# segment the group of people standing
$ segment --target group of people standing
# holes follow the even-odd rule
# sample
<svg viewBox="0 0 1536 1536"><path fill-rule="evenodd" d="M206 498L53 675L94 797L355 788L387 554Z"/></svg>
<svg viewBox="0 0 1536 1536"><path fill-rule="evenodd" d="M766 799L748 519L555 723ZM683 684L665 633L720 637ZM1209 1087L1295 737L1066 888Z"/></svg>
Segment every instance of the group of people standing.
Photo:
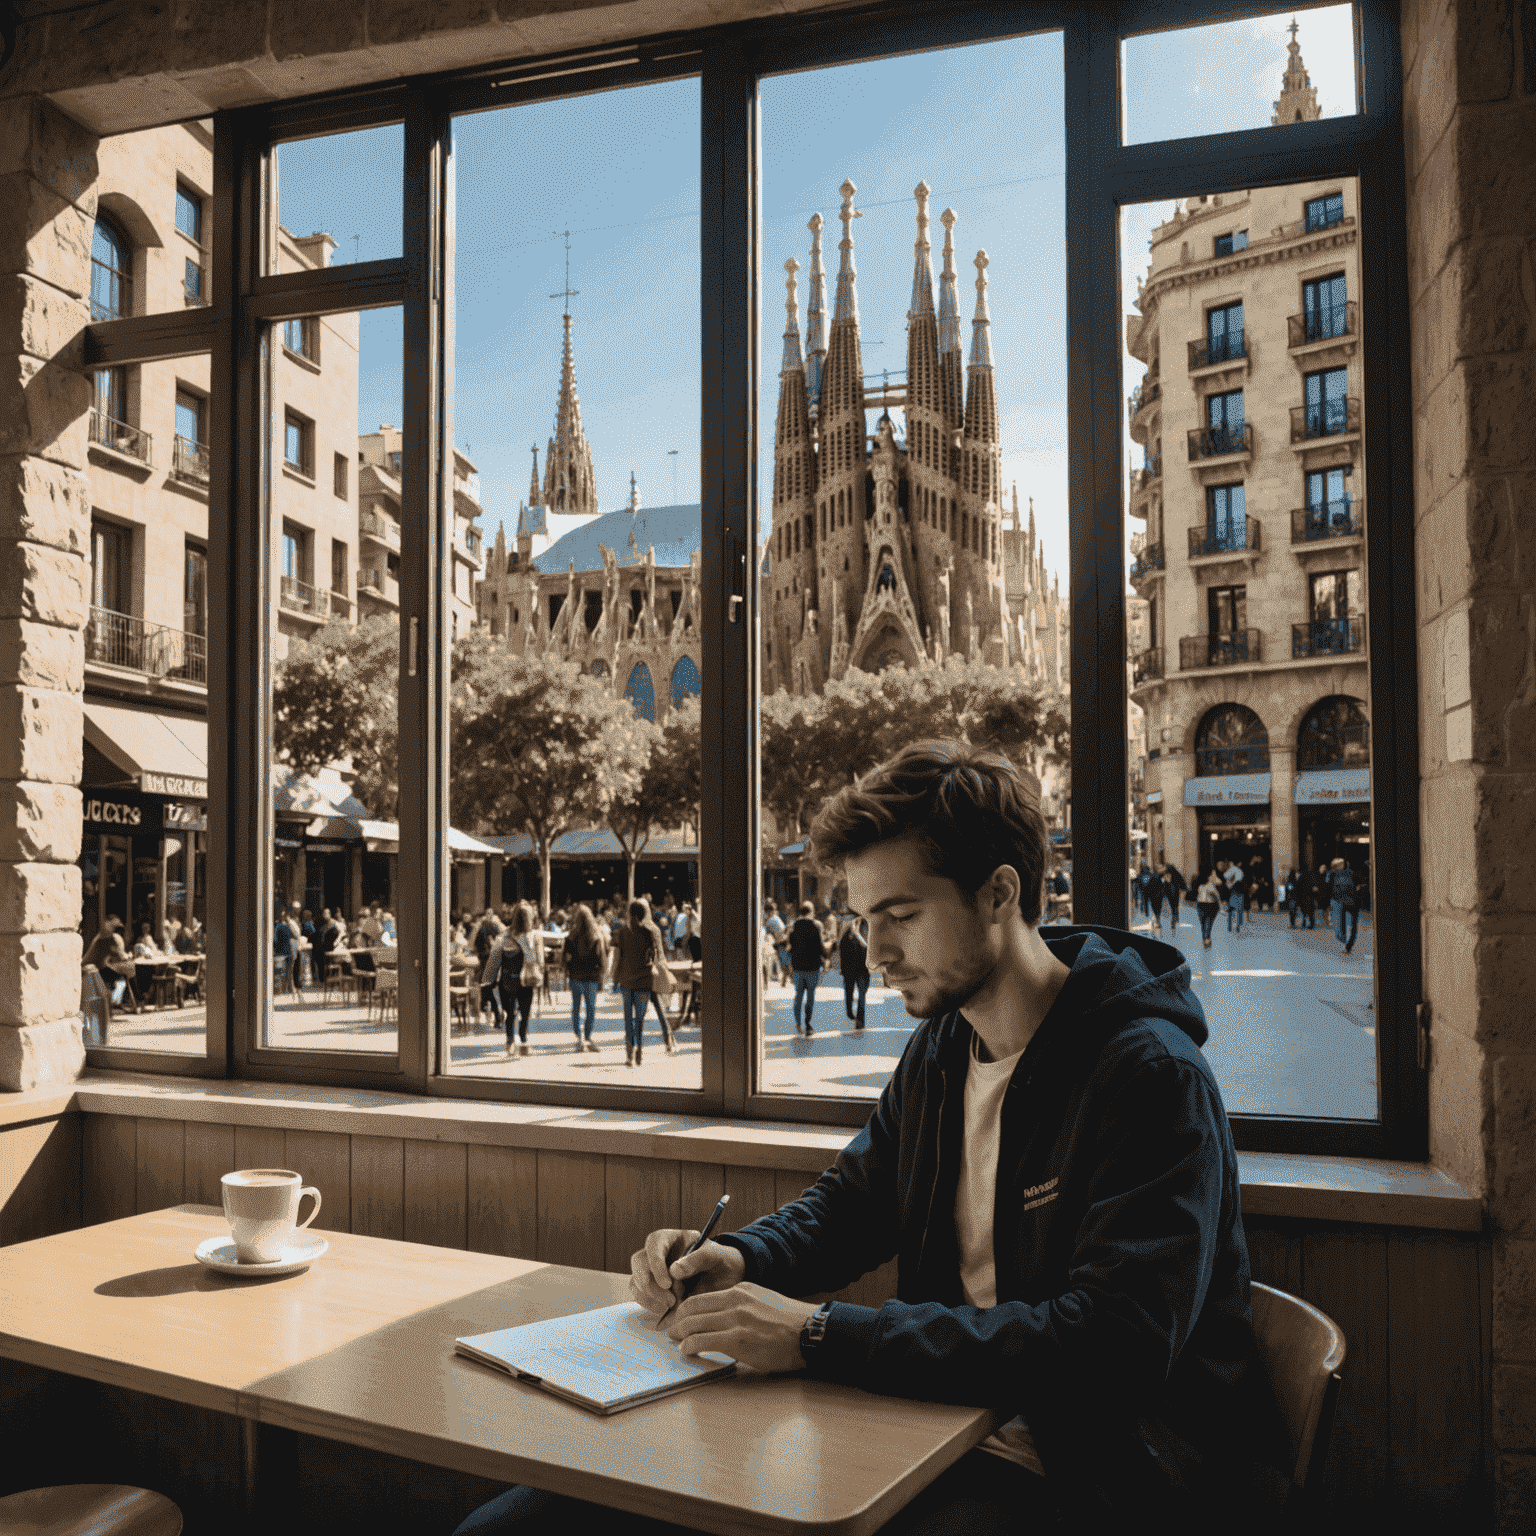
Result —
<svg viewBox="0 0 1536 1536"><path fill-rule="evenodd" d="M813 1018L816 987L822 975L835 961L843 979L845 1014L857 1030L865 1027L866 999L871 977L867 962L867 931L862 919L842 918L829 907L818 917L814 903L802 900L792 923L787 925L779 913L776 900L765 900L761 933L764 988L772 978L790 981L794 987L793 1010L797 1034L814 1035Z"/></svg>
<svg viewBox="0 0 1536 1536"><path fill-rule="evenodd" d="M1328 864L1319 866L1315 875L1308 870L1286 868L1282 879L1291 928L1298 926L1298 919L1305 928L1314 929L1321 905L1326 902L1329 913L1329 927L1336 935L1346 954L1351 953L1356 939L1361 895L1353 869L1342 857L1336 857Z"/></svg>

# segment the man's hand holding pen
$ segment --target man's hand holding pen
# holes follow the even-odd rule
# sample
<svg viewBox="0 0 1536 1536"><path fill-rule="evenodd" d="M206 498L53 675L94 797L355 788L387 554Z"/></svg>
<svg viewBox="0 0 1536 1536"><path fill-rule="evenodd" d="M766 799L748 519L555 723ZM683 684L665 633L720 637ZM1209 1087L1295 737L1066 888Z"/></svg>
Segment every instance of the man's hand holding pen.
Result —
<svg viewBox="0 0 1536 1536"><path fill-rule="evenodd" d="M645 1247L632 1255L630 1290L632 1299L657 1316L658 1324L688 1357L704 1352L722 1353L760 1372L785 1372L805 1367L799 1345L800 1332L816 1304L796 1301L744 1280L745 1260L738 1249L699 1239L699 1232L663 1228L648 1235Z"/></svg>

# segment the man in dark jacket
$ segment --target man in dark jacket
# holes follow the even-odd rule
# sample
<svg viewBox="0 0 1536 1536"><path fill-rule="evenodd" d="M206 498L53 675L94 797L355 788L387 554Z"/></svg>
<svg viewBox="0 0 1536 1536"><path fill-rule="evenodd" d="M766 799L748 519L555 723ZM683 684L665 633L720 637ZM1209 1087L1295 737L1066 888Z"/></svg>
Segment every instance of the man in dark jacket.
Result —
<svg viewBox="0 0 1536 1536"><path fill-rule="evenodd" d="M855 1021L855 1029L863 1029L865 1025L867 991L870 983L870 973L867 963L867 945L861 930L862 924L857 918L846 924L839 941L839 962L845 993L845 1009L849 1018Z"/></svg>
<svg viewBox="0 0 1536 1536"><path fill-rule="evenodd" d="M798 917L789 933L788 944L795 987L793 1009L798 1034L802 1025L802 1002L804 1007L803 1026L806 1037L814 1033L812 1022L816 986L819 981L828 950L820 925L815 920L814 905L805 900L800 906Z"/></svg>

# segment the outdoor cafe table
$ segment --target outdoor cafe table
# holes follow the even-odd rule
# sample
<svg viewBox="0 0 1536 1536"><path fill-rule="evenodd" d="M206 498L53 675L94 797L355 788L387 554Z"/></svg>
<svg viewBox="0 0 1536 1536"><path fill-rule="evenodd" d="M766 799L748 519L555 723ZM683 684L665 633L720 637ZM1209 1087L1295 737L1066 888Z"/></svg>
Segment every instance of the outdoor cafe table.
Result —
<svg viewBox="0 0 1536 1536"><path fill-rule="evenodd" d="M260 1478L258 1425L275 1426L506 1482L527 1484L726 1536L869 1536L1000 1422L991 1411L878 1396L793 1375L740 1374L604 1418L454 1353L454 1338L626 1301L626 1276L327 1230L329 1251L299 1274L258 1279L229 1278L197 1263L192 1251L205 1237L229 1235L218 1207L184 1204L0 1248L0 1356L236 1416L242 1419L246 1516L255 1510Z"/></svg>

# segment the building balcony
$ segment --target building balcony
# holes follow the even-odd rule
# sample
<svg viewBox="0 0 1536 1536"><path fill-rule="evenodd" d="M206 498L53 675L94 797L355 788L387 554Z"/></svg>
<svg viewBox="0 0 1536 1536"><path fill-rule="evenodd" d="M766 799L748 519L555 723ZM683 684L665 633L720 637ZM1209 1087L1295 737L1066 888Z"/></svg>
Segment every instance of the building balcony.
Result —
<svg viewBox="0 0 1536 1536"><path fill-rule="evenodd" d="M172 478L207 489L210 478L209 446L178 435L173 440Z"/></svg>
<svg viewBox="0 0 1536 1536"><path fill-rule="evenodd" d="M371 540L397 553L401 550L401 531L398 523L370 509L365 509L359 512L359 529L361 537Z"/></svg>
<svg viewBox="0 0 1536 1536"><path fill-rule="evenodd" d="M1290 415L1291 442L1293 446L1312 442L1319 439L1358 435L1360 431L1360 403L1358 397L1348 397L1344 400L1318 405L1305 405L1291 408Z"/></svg>
<svg viewBox="0 0 1536 1536"><path fill-rule="evenodd" d="M1189 373L1195 374L1209 369L1240 364L1247 366L1251 360L1246 333L1239 332L1219 338L1207 338L1187 343Z"/></svg>
<svg viewBox="0 0 1536 1536"><path fill-rule="evenodd" d="M1355 616L1313 620L1292 626L1292 659L1303 659L1334 655L1364 654L1365 648L1365 621L1363 616Z"/></svg>
<svg viewBox="0 0 1536 1536"><path fill-rule="evenodd" d="M1128 398L1131 437L1137 441L1145 443L1146 429L1161 395L1161 386L1158 378L1148 374Z"/></svg>
<svg viewBox="0 0 1536 1536"><path fill-rule="evenodd" d="M1165 568L1164 546L1159 543L1144 547L1137 555L1130 569L1129 576L1133 582L1153 572L1163 572Z"/></svg>
<svg viewBox="0 0 1536 1536"><path fill-rule="evenodd" d="M1180 642L1180 671L1255 664L1261 661L1261 633L1255 629L1241 629L1228 634L1209 635L1183 638Z"/></svg>
<svg viewBox="0 0 1536 1536"><path fill-rule="evenodd" d="M1211 427L1190 430L1187 435L1189 461L1193 464L1223 464L1253 458L1253 428L1251 422L1231 427Z"/></svg>
<svg viewBox="0 0 1536 1536"><path fill-rule="evenodd" d="M1293 509L1291 513L1291 541L1294 546L1329 541L1360 538L1364 532L1364 499L1346 498L1317 505Z"/></svg>
<svg viewBox="0 0 1536 1536"><path fill-rule="evenodd" d="M1132 663L1132 687L1138 687L1147 682L1159 680L1165 676L1165 665L1164 650L1160 647L1144 650L1134 657Z"/></svg>
<svg viewBox="0 0 1536 1536"><path fill-rule="evenodd" d="M92 408L89 416L88 431L89 441L135 459L146 466L152 465L152 438L150 434L121 421L111 418Z"/></svg>
<svg viewBox="0 0 1536 1536"><path fill-rule="evenodd" d="M1257 554L1261 549L1261 523L1259 519L1246 518L1235 526L1199 525L1188 528L1188 554L1191 562L1236 555Z"/></svg>
<svg viewBox="0 0 1536 1536"><path fill-rule="evenodd" d="M381 569L365 569L358 572L357 585L360 610L362 598L366 596L395 608L399 606L399 580Z"/></svg>
<svg viewBox="0 0 1536 1536"><path fill-rule="evenodd" d="M206 637L93 606L86 634L86 663L134 670L152 677L170 677L194 683L207 684Z"/></svg>
<svg viewBox="0 0 1536 1536"><path fill-rule="evenodd" d="M314 587L294 577L281 576L279 600L282 611L323 623L330 615L330 594L324 589Z"/></svg>
<svg viewBox="0 0 1536 1536"><path fill-rule="evenodd" d="M1288 346L1292 350L1340 340L1358 338L1357 305L1353 300L1342 304L1329 306L1307 313L1288 316Z"/></svg>
<svg viewBox="0 0 1536 1536"><path fill-rule="evenodd" d="M329 612L331 617L339 618L345 621L350 621L352 614L352 602L343 594L332 591L328 595Z"/></svg>

